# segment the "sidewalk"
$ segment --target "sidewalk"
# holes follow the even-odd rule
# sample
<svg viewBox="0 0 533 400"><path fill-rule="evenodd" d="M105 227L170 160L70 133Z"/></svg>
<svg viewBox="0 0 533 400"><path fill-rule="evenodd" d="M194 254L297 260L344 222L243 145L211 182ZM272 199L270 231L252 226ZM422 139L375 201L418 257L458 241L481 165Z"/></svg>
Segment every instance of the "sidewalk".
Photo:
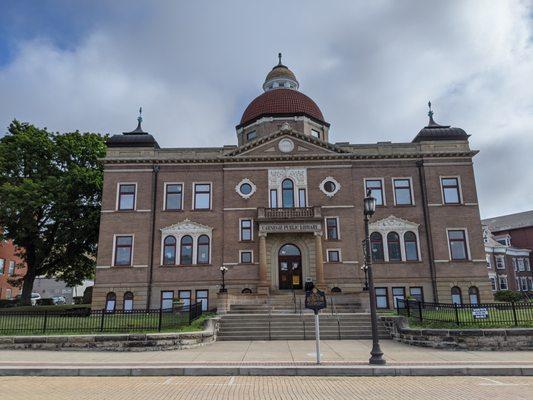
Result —
<svg viewBox="0 0 533 400"><path fill-rule="evenodd" d="M217 342L193 349L171 351L121 352L69 351L0 351L0 375L97 375L101 376L136 375L317 375L481 375L533 375L533 351L502 352L480 351L453 351L409 346L388 340L380 341L388 364L383 367L369 367L368 362L371 340L348 340L344 341L321 341L322 366L315 366L315 341L263 341Z"/></svg>

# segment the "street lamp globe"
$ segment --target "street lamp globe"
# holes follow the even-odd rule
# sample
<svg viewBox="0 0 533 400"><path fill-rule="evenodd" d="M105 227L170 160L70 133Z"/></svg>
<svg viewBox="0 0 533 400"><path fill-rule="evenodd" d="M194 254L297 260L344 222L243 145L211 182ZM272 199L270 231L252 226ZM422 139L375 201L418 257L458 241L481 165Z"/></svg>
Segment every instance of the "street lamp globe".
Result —
<svg viewBox="0 0 533 400"><path fill-rule="evenodd" d="M367 193L367 195L364 199L364 215L371 216L375 213L376 207L376 198L373 197L370 190Z"/></svg>
<svg viewBox="0 0 533 400"><path fill-rule="evenodd" d="M224 266L221 266L220 269L221 272L225 272L228 271L228 268Z"/></svg>

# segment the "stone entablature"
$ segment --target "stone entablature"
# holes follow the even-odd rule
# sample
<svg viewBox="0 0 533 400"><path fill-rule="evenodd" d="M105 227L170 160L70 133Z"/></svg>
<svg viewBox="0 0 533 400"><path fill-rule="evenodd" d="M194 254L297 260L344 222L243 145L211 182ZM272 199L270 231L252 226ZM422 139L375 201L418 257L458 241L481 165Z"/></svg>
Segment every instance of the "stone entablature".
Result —
<svg viewBox="0 0 533 400"><path fill-rule="evenodd" d="M319 222L304 222L300 223L292 222L283 223L279 222L275 223L271 222L261 222L259 225L259 233L262 234L285 233L322 233L322 224Z"/></svg>

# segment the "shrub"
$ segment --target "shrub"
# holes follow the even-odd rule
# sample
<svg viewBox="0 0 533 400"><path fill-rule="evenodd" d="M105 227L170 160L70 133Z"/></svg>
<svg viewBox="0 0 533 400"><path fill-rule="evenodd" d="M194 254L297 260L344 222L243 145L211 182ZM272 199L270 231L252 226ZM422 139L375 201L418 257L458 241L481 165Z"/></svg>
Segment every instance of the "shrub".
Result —
<svg viewBox="0 0 533 400"><path fill-rule="evenodd" d="M8 308L15 307L17 304L17 300L13 300L1 299L0 302L0 308Z"/></svg>
<svg viewBox="0 0 533 400"><path fill-rule="evenodd" d="M84 302L84 297L82 296L74 296L73 299L74 304L76 305L83 304L87 304L85 303Z"/></svg>
<svg viewBox="0 0 533 400"><path fill-rule="evenodd" d="M41 306L46 306L55 305L53 299L51 298L42 298L36 300L36 305Z"/></svg>
<svg viewBox="0 0 533 400"><path fill-rule="evenodd" d="M92 302L93 286L91 286L86 288L83 294L82 304L91 304Z"/></svg>
<svg viewBox="0 0 533 400"><path fill-rule="evenodd" d="M501 290L497 292L496 292L494 296L494 297L496 301L509 302L515 302L523 300L523 295L521 292L508 290Z"/></svg>

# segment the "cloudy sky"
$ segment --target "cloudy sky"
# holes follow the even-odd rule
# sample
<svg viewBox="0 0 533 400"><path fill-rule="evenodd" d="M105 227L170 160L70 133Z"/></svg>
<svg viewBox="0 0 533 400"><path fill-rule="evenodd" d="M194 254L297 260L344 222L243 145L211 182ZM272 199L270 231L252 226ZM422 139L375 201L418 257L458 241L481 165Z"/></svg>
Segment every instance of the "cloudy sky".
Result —
<svg viewBox="0 0 533 400"><path fill-rule="evenodd" d="M161 145L169 147L235 144L234 128L247 104L261 92L261 85L267 72L276 63L278 50L284 53L284 62L297 74L301 90L317 102L331 125L331 140L365 143L389 140L399 142L410 141L427 121L427 100L433 101L436 122L462 127L471 135L471 145L481 153L474 159L482 218L533 209L533 1L392 1L249 1L45 1L3 0L0 4L0 135L4 134L9 122L15 118L57 131L81 130L112 134L135 129L138 106L144 106L144 128L155 135Z"/></svg>

